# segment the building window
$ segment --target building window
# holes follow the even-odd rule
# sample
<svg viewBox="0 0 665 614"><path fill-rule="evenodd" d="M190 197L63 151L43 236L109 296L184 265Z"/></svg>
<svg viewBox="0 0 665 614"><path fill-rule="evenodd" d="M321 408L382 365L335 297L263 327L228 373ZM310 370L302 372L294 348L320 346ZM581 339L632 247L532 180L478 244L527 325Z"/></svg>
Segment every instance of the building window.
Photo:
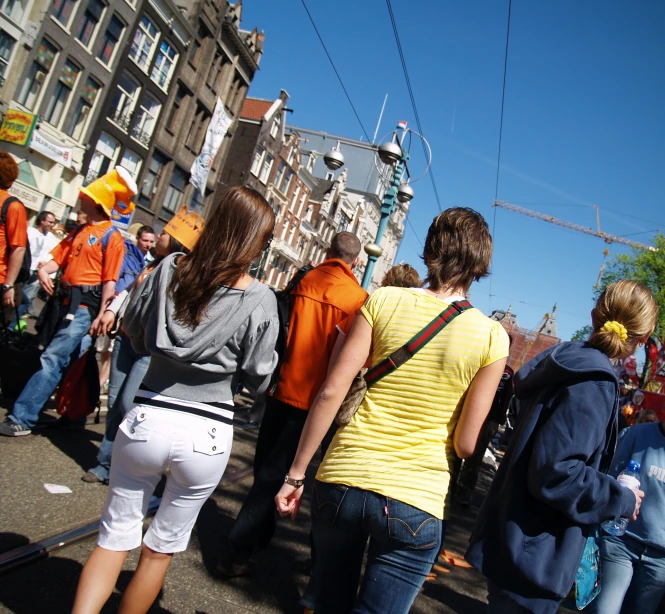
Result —
<svg viewBox="0 0 665 614"><path fill-rule="evenodd" d="M89 46L95 33L97 27L102 17L105 7L104 3L99 0L90 0L87 7L82 16L76 32L76 38L87 47Z"/></svg>
<svg viewBox="0 0 665 614"><path fill-rule="evenodd" d="M196 67L198 66L202 51L203 45L206 39L211 37L211 33L200 20L196 38L192 39L189 51L188 58L189 62Z"/></svg>
<svg viewBox="0 0 665 614"><path fill-rule="evenodd" d="M53 17L61 23L67 29L69 25L76 5L76 0L54 0L52 12Z"/></svg>
<svg viewBox="0 0 665 614"><path fill-rule="evenodd" d="M134 179L137 180L139 175L140 169L142 164L142 160L140 156L134 152L128 149L123 152L119 165L123 167L128 170Z"/></svg>
<svg viewBox="0 0 665 614"><path fill-rule="evenodd" d="M139 197L139 203L145 206L149 205L153 196L157 191L160 178L165 166L168 162L167 158L155 150L148 166L145 178L140 190Z"/></svg>
<svg viewBox="0 0 665 614"><path fill-rule="evenodd" d="M34 61L27 78L24 83L18 99L19 103L31 110L35 108L38 97L55 60L57 54L57 50L52 44L43 39L39 47Z"/></svg>
<svg viewBox="0 0 665 614"><path fill-rule="evenodd" d="M101 40L98 48L97 57L103 64L109 66L114 56L114 52L117 47L122 35L125 26L120 20L119 18L114 15L111 19L104 35Z"/></svg>
<svg viewBox="0 0 665 614"><path fill-rule="evenodd" d="M145 16L143 16L136 30L129 54L129 57L135 61L141 69L147 72L155 50L157 45L157 40L159 33L155 25Z"/></svg>
<svg viewBox="0 0 665 614"><path fill-rule="evenodd" d="M174 97L166 122L166 129L173 133L177 132L181 109L186 102L188 95L187 90L181 85L179 85Z"/></svg>
<svg viewBox="0 0 665 614"><path fill-rule="evenodd" d="M326 180L330 181L334 181L334 172L330 171L326 173Z"/></svg>
<svg viewBox="0 0 665 614"><path fill-rule="evenodd" d="M0 11L16 23L20 23L24 13L27 0L0 0Z"/></svg>
<svg viewBox="0 0 665 614"><path fill-rule="evenodd" d="M291 166L293 164L295 156L296 148L295 146L292 146L289 151L287 159L287 163Z"/></svg>
<svg viewBox="0 0 665 614"><path fill-rule="evenodd" d="M276 115L271 126L270 133L271 138L276 138L279 133L280 125L280 116Z"/></svg>
<svg viewBox="0 0 665 614"><path fill-rule="evenodd" d="M293 172L289 169L286 173L279 188L282 193L286 195L288 192L293 175Z"/></svg>
<svg viewBox="0 0 665 614"><path fill-rule="evenodd" d="M151 79L163 89L167 89L172 76L177 58L177 54L175 48L169 43L163 40L160 45L156 60L151 73Z"/></svg>
<svg viewBox="0 0 665 614"><path fill-rule="evenodd" d="M255 176L258 177L263 163L266 152L264 148L260 147L256 151L250 172Z"/></svg>
<svg viewBox="0 0 665 614"><path fill-rule="evenodd" d="M107 173L112 166L114 166L118 155L120 146L118 142L106 133L102 132L97 143L91 160L88 174L85 181L90 182L98 177Z"/></svg>
<svg viewBox="0 0 665 614"><path fill-rule="evenodd" d="M210 115L204 107L200 105L197 105L196 113L185 143L186 147L195 153L199 153L204 143L205 137L210 119Z"/></svg>
<svg viewBox="0 0 665 614"><path fill-rule="evenodd" d="M109 110L109 118L126 132L129 131L130 119L137 101L140 88L137 82L125 71L121 76Z"/></svg>
<svg viewBox="0 0 665 614"><path fill-rule="evenodd" d="M221 87L222 75L224 67L228 62L228 58L224 52L217 50L215 56L214 60L209 69L206 81L207 85L212 91L217 92Z"/></svg>
<svg viewBox="0 0 665 614"><path fill-rule="evenodd" d="M6 72L16 40L10 36L5 31L0 30L0 88L4 82Z"/></svg>
<svg viewBox="0 0 665 614"><path fill-rule="evenodd" d="M260 174L259 179L262 183L267 184L268 180L274 161L273 157L270 155L266 155L265 159L264 159Z"/></svg>
<svg viewBox="0 0 665 614"><path fill-rule="evenodd" d="M45 113L45 120L56 127L59 123L72 91L76 84L80 70L71 60L66 60L59 79L57 83Z"/></svg>
<svg viewBox="0 0 665 614"><path fill-rule="evenodd" d="M280 163L274 182L275 187L279 187L282 181L286 171L287 167L286 163L284 161L280 161Z"/></svg>
<svg viewBox="0 0 665 614"><path fill-rule="evenodd" d="M182 202L184 196L184 192L188 178L186 172L176 165L173 171L163 204L162 212L166 211L171 214L177 212Z"/></svg>
<svg viewBox="0 0 665 614"><path fill-rule="evenodd" d="M147 148L148 147L161 109L161 105L158 100L148 93L144 93L141 98L137 112L136 112L134 124L132 130L132 136Z"/></svg>
<svg viewBox="0 0 665 614"><path fill-rule="evenodd" d="M85 128L87 125L91 112L99 93L101 86L89 76L81 92L81 96L74 111L70 125L67 134L76 140L80 140L83 137Z"/></svg>

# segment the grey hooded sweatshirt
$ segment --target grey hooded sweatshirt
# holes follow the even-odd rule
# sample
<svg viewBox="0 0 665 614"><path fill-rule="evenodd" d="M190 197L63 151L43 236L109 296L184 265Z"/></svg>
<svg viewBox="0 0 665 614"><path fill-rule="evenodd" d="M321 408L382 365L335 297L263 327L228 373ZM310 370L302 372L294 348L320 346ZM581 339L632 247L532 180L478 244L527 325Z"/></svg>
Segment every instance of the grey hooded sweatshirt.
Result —
<svg viewBox="0 0 665 614"><path fill-rule="evenodd" d="M273 292L266 286L255 280L245 291L221 286L210 302L200 324L193 329L175 321L173 300L168 295L168 287L176 266L176 258L183 254L172 254L163 260L154 272L145 279L131 298L123 319L124 331L130 337L135 352L151 355L150 366L143 380L144 385L156 392L179 399L202 402L226 402L232 400L241 372L243 384L256 393L264 392L277 362L275 347L279 326L276 301Z"/></svg>

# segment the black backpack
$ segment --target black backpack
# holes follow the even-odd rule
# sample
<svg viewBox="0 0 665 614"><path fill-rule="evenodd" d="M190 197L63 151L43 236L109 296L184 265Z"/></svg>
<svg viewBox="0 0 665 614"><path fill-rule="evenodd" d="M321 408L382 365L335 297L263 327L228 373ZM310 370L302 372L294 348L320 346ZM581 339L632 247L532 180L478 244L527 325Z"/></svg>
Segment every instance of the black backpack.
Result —
<svg viewBox="0 0 665 614"><path fill-rule="evenodd" d="M30 248L28 243L25 250L22 264L16 279L14 282L20 284L25 282L29 279L31 271L31 255ZM8 197L3 203L0 215L0 220L5 229L7 250L8 255L10 250L9 237L7 229L7 218L9 207L13 202L21 202L16 197Z"/></svg>
<svg viewBox="0 0 665 614"><path fill-rule="evenodd" d="M273 373L268 391L271 393L275 392L279 379L279 375L285 356L289 330L290 312L290 295L307 273L315 267L308 264L300 268L288 284L283 290L274 291L277 302L277 306L279 322L279 333L275 348L278 354L278 363Z"/></svg>

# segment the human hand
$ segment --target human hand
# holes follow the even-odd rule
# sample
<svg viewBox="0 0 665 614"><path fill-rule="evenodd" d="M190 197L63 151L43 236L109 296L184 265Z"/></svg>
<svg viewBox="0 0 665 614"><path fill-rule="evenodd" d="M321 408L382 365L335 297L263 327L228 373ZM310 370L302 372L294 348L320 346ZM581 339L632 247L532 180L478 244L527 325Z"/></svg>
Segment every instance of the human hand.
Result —
<svg viewBox="0 0 665 614"><path fill-rule="evenodd" d="M15 307L15 291L13 287L2 293L2 305L9 307Z"/></svg>
<svg viewBox="0 0 665 614"><path fill-rule="evenodd" d="M54 289L53 282L44 267L38 268L37 274L40 285L49 296L53 295Z"/></svg>
<svg viewBox="0 0 665 614"><path fill-rule="evenodd" d="M286 483L284 483L275 497L275 501L278 511L283 518L289 515L294 522L295 520L299 509L304 488L303 486L295 487Z"/></svg>
<svg viewBox="0 0 665 614"><path fill-rule="evenodd" d="M644 492L638 489L631 491L635 494L636 502L635 510L630 520L633 521L637 520L643 497L646 496Z"/></svg>
<svg viewBox="0 0 665 614"><path fill-rule="evenodd" d="M109 331L113 329L116 319L116 315L112 311L106 310L103 314L100 321L100 335L108 335Z"/></svg>
<svg viewBox="0 0 665 614"><path fill-rule="evenodd" d="M102 333L101 320L101 316L98 316L92 323L89 330L89 334L93 337L99 337Z"/></svg>

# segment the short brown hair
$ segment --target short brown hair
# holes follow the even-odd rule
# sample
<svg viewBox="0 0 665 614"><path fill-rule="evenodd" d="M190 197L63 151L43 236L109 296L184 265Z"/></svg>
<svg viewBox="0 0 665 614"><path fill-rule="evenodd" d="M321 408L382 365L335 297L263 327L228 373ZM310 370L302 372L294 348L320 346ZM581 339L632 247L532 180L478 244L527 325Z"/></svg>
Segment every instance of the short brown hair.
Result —
<svg viewBox="0 0 665 614"><path fill-rule="evenodd" d="M477 281L487 276L492 256L492 240L487 223L481 214L470 208L457 207L445 210L436 217L430 226L424 246L423 259L427 267L427 276L425 280L431 288L436 290L444 288L467 291L473 280Z"/></svg>
<svg viewBox="0 0 665 614"><path fill-rule="evenodd" d="M644 284L631 280L620 280L608 285L600 296L592 313L593 330L588 341L591 346L603 352L611 359L631 355L636 349L640 339L650 336L656 327L658 315L658 306L651 292Z"/></svg>
<svg viewBox="0 0 665 614"><path fill-rule="evenodd" d="M360 241L356 235L350 232L339 232L332 239L330 249L331 257L340 259L350 265L358 256L362 247Z"/></svg>
<svg viewBox="0 0 665 614"><path fill-rule="evenodd" d="M10 188L19 175L18 165L12 156L6 152L0 152L0 189L6 190Z"/></svg>
<svg viewBox="0 0 665 614"><path fill-rule="evenodd" d="M381 287L389 287L418 288L422 286L422 282L417 271L411 266L405 263L401 263L392 267L385 275L381 283Z"/></svg>

